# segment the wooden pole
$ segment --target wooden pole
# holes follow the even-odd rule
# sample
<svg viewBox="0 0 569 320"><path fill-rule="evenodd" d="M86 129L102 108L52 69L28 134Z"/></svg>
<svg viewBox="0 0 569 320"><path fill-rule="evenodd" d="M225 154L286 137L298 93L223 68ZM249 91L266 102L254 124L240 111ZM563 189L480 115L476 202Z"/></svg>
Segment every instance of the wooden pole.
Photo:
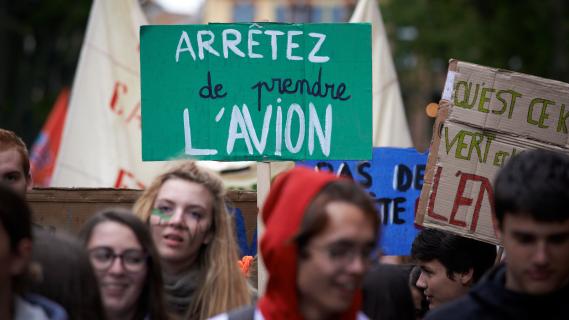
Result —
<svg viewBox="0 0 569 320"><path fill-rule="evenodd" d="M258 245L260 242L264 229L264 223L263 225L261 210L270 190L271 176L271 162L257 162L257 204L259 213L257 217L257 233ZM258 293L259 297L264 294L266 285L268 278L267 272L262 259L259 247L257 251L258 265L257 269L258 271Z"/></svg>

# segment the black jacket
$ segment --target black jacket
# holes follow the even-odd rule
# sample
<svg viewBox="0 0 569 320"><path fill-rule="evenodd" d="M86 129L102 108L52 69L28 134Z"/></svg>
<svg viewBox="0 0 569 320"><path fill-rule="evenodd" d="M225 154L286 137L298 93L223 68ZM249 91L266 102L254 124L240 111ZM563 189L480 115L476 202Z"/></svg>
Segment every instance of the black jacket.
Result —
<svg viewBox="0 0 569 320"><path fill-rule="evenodd" d="M467 295L440 307L428 313L425 320L446 319L458 319L462 320L477 319L483 320L490 319L513 319L517 320L530 319L569 319L569 285L551 294L540 296L535 296L514 292L505 288L505 276L506 270L505 265L501 265L489 272Z"/></svg>
<svg viewBox="0 0 569 320"><path fill-rule="evenodd" d="M363 283L363 306L362 311L372 320L415 320L415 310L411 293L408 282L410 266L380 264L371 269L367 274Z"/></svg>

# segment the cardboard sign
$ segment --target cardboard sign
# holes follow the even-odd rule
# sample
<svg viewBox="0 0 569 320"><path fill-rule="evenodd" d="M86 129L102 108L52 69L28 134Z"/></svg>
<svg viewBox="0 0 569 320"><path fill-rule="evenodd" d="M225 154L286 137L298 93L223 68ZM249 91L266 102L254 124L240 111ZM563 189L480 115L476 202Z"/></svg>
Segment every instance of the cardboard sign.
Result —
<svg viewBox="0 0 569 320"><path fill-rule="evenodd" d="M371 29L370 24L300 24L243 23L231 24L144 26L140 28L141 46L142 119L142 160L166 160L179 157L219 160L371 159L372 132Z"/></svg>
<svg viewBox="0 0 569 320"><path fill-rule="evenodd" d="M569 123L569 84L528 75L451 60L431 145L424 186L419 204L416 224L447 230L469 237L492 243L498 243L493 212L494 194L492 184L495 176L501 167L513 156L525 150L539 148L569 152L569 137L567 128Z"/></svg>
<svg viewBox="0 0 569 320"><path fill-rule="evenodd" d="M427 154L421 154L412 148L374 148L372 161L309 161L297 162L297 165L308 166L318 170L322 170L332 172L340 176L346 176L357 182L368 191L377 204L377 208L382 222L380 245L384 255L399 255L403 256L410 255L411 245L417 233L414 223L416 206L422 187L427 158Z"/></svg>

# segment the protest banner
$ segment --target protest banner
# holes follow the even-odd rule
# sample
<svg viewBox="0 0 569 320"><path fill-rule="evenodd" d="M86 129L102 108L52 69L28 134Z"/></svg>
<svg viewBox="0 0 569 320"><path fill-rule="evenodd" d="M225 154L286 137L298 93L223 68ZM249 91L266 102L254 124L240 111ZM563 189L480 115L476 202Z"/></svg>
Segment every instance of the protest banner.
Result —
<svg viewBox="0 0 569 320"><path fill-rule="evenodd" d="M543 78L451 60L436 122L422 191L417 214L416 223L420 225L447 230L465 236L492 243L499 243L496 234L497 227L493 213L493 179L500 168L513 156L525 150L539 148L569 152L568 120L569 116L569 84Z"/></svg>
<svg viewBox="0 0 569 320"><path fill-rule="evenodd" d="M182 25L174 26L142 26L140 30L141 44L142 130L142 156L144 161L165 160L181 157L211 160L289 160L312 159L371 159L372 135L371 29L370 24L304 24L240 23L235 24Z"/></svg>
<svg viewBox="0 0 569 320"><path fill-rule="evenodd" d="M57 157L49 187L105 187L142 189L150 183L155 176L165 170L164 163L142 162L141 155L139 49L138 31L140 26L148 23L137 0L112 1L108 0L95 0L92 5L81 52L74 79Z"/></svg>
<svg viewBox="0 0 569 320"><path fill-rule="evenodd" d="M299 161L297 165L312 167L316 170L331 172L339 176L345 176L357 182L368 192L377 205L382 225L380 244L383 254L405 256L410 255L411 245L417 233L414 223L416 206L422 187L427 158L427 154L418 153L414 148L394 148L382 147L373 149L373 158L369 161Z"/></svg>

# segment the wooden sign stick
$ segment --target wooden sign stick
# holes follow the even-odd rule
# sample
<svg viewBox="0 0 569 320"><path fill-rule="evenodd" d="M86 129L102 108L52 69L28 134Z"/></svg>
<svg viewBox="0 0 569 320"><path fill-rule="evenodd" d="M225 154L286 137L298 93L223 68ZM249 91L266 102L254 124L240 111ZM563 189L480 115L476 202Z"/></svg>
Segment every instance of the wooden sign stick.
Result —
<svg viewBox="0 0 569 320"><path fill-rule="evenodd" d="M262 219L262 215L261 211L270 190L271 176L271 162L257 162L257 204L259 211L257 218L257 235L258 243L259 245L264 229L264 225ZM258 264L257 268L258 272L257 285L259 297L263 295L265 290L267 279L267 273L260 252L258 248L257 253Z"/></svg>

